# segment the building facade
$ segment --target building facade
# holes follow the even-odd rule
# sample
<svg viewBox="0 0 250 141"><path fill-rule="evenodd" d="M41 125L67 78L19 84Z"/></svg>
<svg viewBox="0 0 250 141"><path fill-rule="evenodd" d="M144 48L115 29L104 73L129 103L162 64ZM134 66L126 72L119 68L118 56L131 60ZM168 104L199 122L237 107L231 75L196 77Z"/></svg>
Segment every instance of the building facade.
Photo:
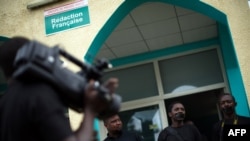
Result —
<svg viewBox="0 0 250 141"><path fill-rule="evenodd" d="M240 115L250 116L249 110L250 90L249 63L250 55L248 51L250 32L250 12L248 0L201 0L189 0L185 1L173 0L105 0L100 1L88 0L62 0L45 4L46 0L21 0L14 3L8 0L0 0L0 7L0 42L3 42L14 36L23 36L40 41L51 47L59 44L78 59L88 63L94 63L97 58L108 58L114 67L106 71L104 78L114 76L120 78L120 86L117 91L123 98L121 114L124 124L124 128L138 132L148 140L156 140L160 130L167 126L170 122L167 116L167 106L171 101L180 100L185 104L188 113L187 118L193 121L205 136L209 137L211 125L221 117L216 104L217 95L222 92L229 92L233 94L238 102L237 111ZM77 128L82 115L70 110L69 115L73 129ZM101 140L107 135L102 122L97 120L96 124ZM6 84L1 75L1 92L5 90Z"/></svg>

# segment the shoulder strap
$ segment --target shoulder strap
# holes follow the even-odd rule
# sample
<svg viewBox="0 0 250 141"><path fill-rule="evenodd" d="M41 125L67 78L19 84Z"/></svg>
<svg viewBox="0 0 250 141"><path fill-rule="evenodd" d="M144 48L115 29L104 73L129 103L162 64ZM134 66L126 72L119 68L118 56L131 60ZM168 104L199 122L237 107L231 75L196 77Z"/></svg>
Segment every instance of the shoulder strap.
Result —
<svg viewBox="0 0 250 141"><path fill-rule="evenodd" d="M169 131L169 133L175 136L176 136L179 141L183 141L183 138L179 135L177 131L175 130L170 126L169 127L165 129L168 131Z"/></svg>

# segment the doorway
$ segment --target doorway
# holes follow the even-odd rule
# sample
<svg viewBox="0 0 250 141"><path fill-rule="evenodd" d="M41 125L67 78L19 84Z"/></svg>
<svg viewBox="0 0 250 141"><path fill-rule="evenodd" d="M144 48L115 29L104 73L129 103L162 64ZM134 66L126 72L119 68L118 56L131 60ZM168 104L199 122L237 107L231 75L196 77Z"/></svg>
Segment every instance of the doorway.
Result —
<svg viewBox="0 0 250 141"><path fill-rule="evenodd" d="M168 0L164 0L153 2L146 0L138 1L128 0L119 6L100 31L91 45L84 58L88 62L92 62L97 58L105 58L109 59L115 68L142 62L186 51L185 48L192 50L201 49L213 45L219 45L222 50L221 54L226 64L225 67L225 76L229 77L229 84L232 91L237 90L244 90L241 79L234 79L239 78L240 74L231 39L230 31L227 22L226 15L225 15L216 9L198 0L196 4L184 1L181 2L173 0L170 4ZM188 118L192 119L202 132L209 136L209 131L211 127L211 123L219 119L216 104L216 90L198 93L197 93L177 98L187 102L187 108L189 113ZM242 111L246 111L247 103L243 102L238 108ZM166 103L176 98L173 98L166 100L169 96L164 94L163 98L159 97ZM209 105L214 107L206 107L196 106L200 104ZM215 103L204 104L208 99ZM231 64L237 64L233 67L235 71L229 71L233 68ZM231 82L237 83L239 85L232 85ZM208 37L200 36L202 35L209 35ZM157 98L150 99L157 101ZM206 125L204 121L209 121ZM206 79L197 79L200 80L208 80ZM192 76L190 80L194 80ZM130 86L128 85L120 85L123 86ZM187 35L186 33L193 33ZM240 93L245 94L245 92Z"/></svg>
<svg viewBox="0 0 250 141"><path fill-rule="evenodd" d="M165 109L169 109L167 108L170 103L174 101L179 101L183 103L185 107L186 112L186 116L185 120L188 121L192 121L196 126L199 130L205 139L210 140L211 140L211 133L213 124L219 120L219 116L217 106L216 107L217 102L217 98L219 94L224 90L222 89L215 89L217 90L212 90L193 94L180 97L173 98L165 100ZM171 124L171 120L168 116L168 121L169 125Z"/></svg>

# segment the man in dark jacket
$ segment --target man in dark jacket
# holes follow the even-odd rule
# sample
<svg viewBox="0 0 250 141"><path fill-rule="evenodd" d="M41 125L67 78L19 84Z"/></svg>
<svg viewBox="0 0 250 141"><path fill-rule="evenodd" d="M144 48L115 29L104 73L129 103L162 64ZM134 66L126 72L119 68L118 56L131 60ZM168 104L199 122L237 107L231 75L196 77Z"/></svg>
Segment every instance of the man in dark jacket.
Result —
<svg viewBox="0 0 250 141"><path fill-rule="evenodd" d="M107 117L103 120L104 122L104 124L108 132L107 137L103 140L106 141L143 141L143 137L133 132L126 131L122 130L122 122L118 114L117 114Z"/></svg>
<svg viewBox="0 0 250 141"><path fill-rule="evenodd" d="M186 112L184 106L181 102L177 101L171 103L168 108L168 116L171 118L172 124L160 132L158 139L158 141L201 141L201 135L199 131L195 125L190 123L184 123L185 116Z"/></svg>
<svg viewBox="0 0 250 141"><path fill-rule="evenodd" d="M219 96L218 104L223 117L221 120L214 124L212 132L212 141L223 141L223 129L225 126L226 125L249 125L250 127L250 117L247 117L241 116L236 113L235 108L237 106L237 102L235 100L234 96L229 93L224 93Z"/></svg>

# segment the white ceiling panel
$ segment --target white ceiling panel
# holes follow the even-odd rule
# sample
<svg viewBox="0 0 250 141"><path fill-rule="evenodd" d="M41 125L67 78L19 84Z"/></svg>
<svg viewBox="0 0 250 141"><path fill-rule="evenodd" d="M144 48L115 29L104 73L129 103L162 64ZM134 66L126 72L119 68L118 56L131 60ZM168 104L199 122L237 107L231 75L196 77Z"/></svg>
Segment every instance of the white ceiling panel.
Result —
<svg viewBox="0 0 250 141"><path fill-rule="evenodd" d="M114 53L117 57L122 57L130 55L132 55L140 53L147 52L148 50L146 45L145 42L141 41L142 42L137 42L129 44L128 44L114 48L112 49Z"/></svg>
<svg viewBox="0 0 250 141"><path fill-rule="evenodd" d="M213 24L215 24L215 21L211 19L210 19L205 16L201 14L196 13L192 13L194 14L191 14L184 16L179 17L179 21L180 25L182 31L185 31L194 29L199 28Z"/></svg>
<svg viewBox="0 0 250 141"><path fill-rule="evenodd" d="M145 25L141 26L139 26L139 28L145 39L149 39L157 37L164 36L171 34L177 33L180 32L180 31L177 19L175 18L167 20L166 20Z"/></svg>
<svg viewBox="0 0 250 141"><path fill-rule="evenodd" d="M183 32L183 37L184 43L189 43L202 40L213 38L217 36L217 27L216 25L212 25L212 26L205 27L192 30L185 32Z"/></svg>
<svg viewBox="0 0 250 141"><path fill-rule="evenodd" d="M146 4L139 7L135 9L131 12L131 14L134 20L137 25L141 25L150 23L158 21L167 19L176 17L176 15L174 7L171 5L159 3L149 3L151 4Z"/></svg>
<svg viewBox="0 0 250 141"><path fill-rule="evenodd" d="M191 10L180 7L175 7L176 9L176 15L178 16L189 15L187 14L197 13Z"/></svg>
<svg viewBox="0 0 250 141"><path fill-rule="evenodd" d="M133 42L142 40L142 38L137 28L128 28L130 29L116 31L111 34L106 43L108 45L106 46L112 47L120 45L125 45L123 44L131 43Z"/></svg>
<svg viewBox="0 0 250 141"><path fill-rule="evenodd" d="M166 36L160 36L162 37L146 40L146 41L150 49L150 50L154 50L166 48L166 47L179 45L183 44L182 37L180 36L183 36L179 33L177 34L173 34Z"/></svg>
<svg viewBox="0 0 250 141"><path fill-rule="evenodd" d="M106 49L107 48L106 44L103 44L101 48L102 49Z"/></svg>
<svg viewBox="0 0 250 141"><path fill-rule="evenodd" d="M95 57L98 58L103 58L103 57L110 60L116 58L117 56L116 57L112 51L111 53L111 50L106 48L105 49L101 49L97 56Z"/></svg>
<svg viewBox="0 0 250 141"><path fill-rule="evenodd" d="M174 46L208 39L213 38L218 36L217 29L217 25L215 21L211 19L206 16L193 11L183 8L163 3L151 2L152 3L147 3L140 6L135 9L124 18L114 31L108 38L99 52L97 56L100 58L103 57L111 59L133 55L140 53L144 53L156 50Z"/></svg>
<svg viewBox="0 0 250 141"><path fill-rule="evenodd" d="M128 28L135 27L135 24L132 20L129 14L128 16L126 16L116 28L115 31L120 30L127 29Z"/></svg>

